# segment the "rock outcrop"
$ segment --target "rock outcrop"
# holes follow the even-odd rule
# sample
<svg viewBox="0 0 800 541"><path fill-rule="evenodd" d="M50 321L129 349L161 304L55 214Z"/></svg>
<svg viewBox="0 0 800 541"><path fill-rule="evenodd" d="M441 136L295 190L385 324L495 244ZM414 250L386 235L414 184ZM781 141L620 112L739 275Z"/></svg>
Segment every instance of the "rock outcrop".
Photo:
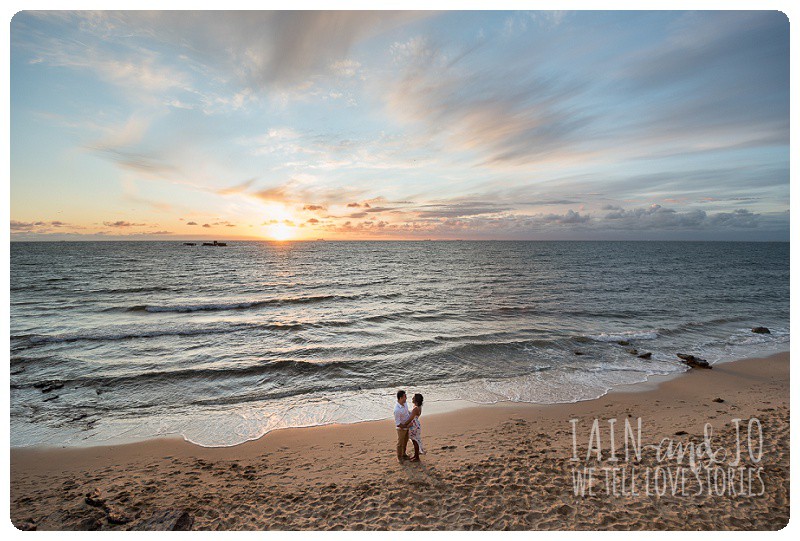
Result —
<svg viewBox="0 0 800 541"><path fill-rule="evenodd" d="M692 368L696 368L711 369L712 367L707 360L694 356L694 355L678 353L677 355L682 361L685 364Z"/></svg>

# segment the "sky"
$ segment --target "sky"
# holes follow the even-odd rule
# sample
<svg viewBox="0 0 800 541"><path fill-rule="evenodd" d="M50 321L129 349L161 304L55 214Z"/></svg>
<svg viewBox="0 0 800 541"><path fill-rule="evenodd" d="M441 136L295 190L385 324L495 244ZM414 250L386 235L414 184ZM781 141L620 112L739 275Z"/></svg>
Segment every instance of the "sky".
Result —
<svg viewBox="0 0 800 541"><path fill-rule="evenodd" d="M11 22L11 240L464 239L586 240L789 240L789 25L785 14L772 11L665 12L19 12Z"/></svg>

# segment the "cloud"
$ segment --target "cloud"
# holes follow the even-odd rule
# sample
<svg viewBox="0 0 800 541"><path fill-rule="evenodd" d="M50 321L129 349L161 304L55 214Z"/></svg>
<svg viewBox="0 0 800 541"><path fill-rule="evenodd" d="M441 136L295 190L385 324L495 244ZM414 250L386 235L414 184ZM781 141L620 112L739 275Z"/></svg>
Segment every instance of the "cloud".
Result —
<svg viewBox="0 0 800 541"><path fill-rule="evenodd" d="M542 220L546 222L553 222L563 224L582 224L587 222L590 220L590 216L581 214L570 209L565 215L553 214L548 214L542 217Z"/></svg>
<svg viewBox="0 0 800 541"><path fill-rule="evenodd" d="M73 230L85 229L84 227L79 225L75 225L58 220L27 222L12 219L10 222L10 230L12 233L19 232L24 232L45 233L66 228Z"/></svg>
<svg viewBox="0 0 800 541"><path fill-rule="evenodd" d="M568 78L542 74L532 65L520 70L498 64L493 66L468 63L480 46L448 52L422 36L391 46L401 77L389 81L385 92L387 108L401 122L423 124L430 136L443 138L458 149L475 151L488 163L524 164L539 160L574 143L592 121L592 116L581 107L577 99L585 90L585 84Z"/></svg>
<svg viewBox="0 0 800 541"><path fill-rule="evenodd" d="M623 208L615 205L606 205L611 212L597 215L569 209L560 213L539 213L527 214L498 207L495 212L477 213L457 212L458 205L440 205L447 212L434 216L413 209L392 219L383 220L363 219L370 216L365 212L351 214L346 221L332 221L321 226L326 230L335 233L369 237L475 238L537 239L558 238L616 238L629 235L662 238L666 235L708 235L712 238L727 238L736 231L755 234L777 235L787 227L787 215L779 213L767 216L744 209L719 212L708 212L702 209L677 210L656 204L644 207ZM461 210L469 208L465 204Z"/></svg>
<svg viewBox="0 0 800 541"><path fill-rule="evenodd" d="M217 193L221 195L233 195L243 193L247 191L257 179L255 177L245 181L241 183L230 187L217 190Z"/></svg>
<svg viewBox="0 0 800 541"><path fill-rule="evenodd" d="M31 222L23 222L16 220L10 220L10 227L11 231L27 231L31 230L35 227L35 223Z"/></svg>
<svg viewBox="0 0 800 541"><path fill-rule="evenodd" d="M316 75L328 73L347 77L355 75L359 63L347 57L351 48L360 41L409 21L430 15L422 13L379 11L258 11L250 12L230 11L212 12L192 11L166 12L103 12L92 14L82 12L69 16L72 25L80 25L84 32L100 39L138 44L153 37L178 49L186 58L204 66L212 66L219 72L235 77L242 87L283 89L300 86ZM183 84L179 74L164 69L152 62L153 58L145 50L140 53L144 61L135 65L92 57L83 61L79 55L71 54L61 62L71 65L86 64L120 82L131 81L151 87L166 87ZM45 55L39 55L45 61L49 61ZM59 13L52 16L64 18Z"/></svg>
<svg viewBox="0 0 800 541"><path fill-rule="evenodd" d="M100 128L103 132L103 137L87 146L97 151L112 150L133 146L141 142L151 125L153 120L151 116L139 112L131 114L128 118L122 125L107 125Z"/></svg>
<svg viewBox="0 0 800 541"><path fill-rule="evenodd" d="M303 210L310 211L316 211L325 210L325 207L321 205L317 205L311 204L309 205L304 205Z"/></svg>
<svg viewBox="0 0 800 541"><path fill-rule="evenodd" d="M180 171L175 165L159 157L120 149L93 147L89 147L108 158L122 169L139 174L140 176L160 179L171 178Z"/></svg>
<svg viewBox="0 0 800 541"><path fill-rule="evenodd" d="M112 227L123 228L132 227L145 226L148 224L142 223L134 223L126 221L121 220L113 222L105 221L104 220L103 224L108 227Z"/></svg>
<svg viewBox="0 0 800 541"><path fill-rule="evenodd" d="M479 201L477 202L460 202L437 204L431 204L421 205L415 213L418 218L448 218L470 216L486 214L494 214L510 210L510 207L486 201Z"/></svg>
<svg viewBox="0 0 800 541"><path fill-rule="evenodd" d="M271 187L259 189L246 194L260 201L284 203L302 203L309 200L320 201L326 205L335 204L340 204L364 193L368 190L360 187L323 185L314 177L307 175L295 177L288 181Z"/></svg>
<svg viewBox="0 0 800 541"><path fill-rule="evenodd" d="M143 46L132 45L134 36L124 28L122 19L112 12L94 14L87 12L43 12L25 12L26 17L15 17L12 26L15 47L25 49L31 57L30 62L38 65L90 72L103 82L111 84L124 91L129 98L137 102L146 101L153 103L153 97L168 90L184 88L189 84L186 74L161 63L161 56L155 51ZM34 24L42 21L77 31L69 36L53 30L53 26ZM114 40L120 45L112 48L106 45ZM105 25L99 23L99 19L105 19Z"/></svg>
<svg viewBox="0 0 800 541"><path fill-rule="evenodd" d="M621 63L616 75L620 93L634 103L630 110L639 118L626 127L626 135L640 147L645 144L658 145L675 151L754 147L786 144L789 131L789 26L785 15L776 11L689 12L683 14L667 30L666 38L656 45L633 52L628 60ZM649 108L638 107L634 104L644 99Z"/></svg>
<svg viewBox="0 0 800 541"><path fill-rule="evenodd" d="M204 228L210 228L211 226L210 224L206 223L201 226Z"/></svg>
<svg viewBox="0 0 800 541"><path fill-rule="evenodd" d="M732 212L722 212L709 216L709 226L719 228L754 228L759 227L761 216L745 209L737 209Z"/></svg>
<svg viewBox="0 0 800 541"><path fill-rule="evenodd" d="M188 221L186 225L190 226L194 226L198 225L198 223L193 221L190 221L189 223Z"/></svg>
<svg viewBox="0 0 800 541"><path fill-rule="evenodd" d="M681 212L656 204L647 207L635 208L626 210L620 209L607 214L599 227L611 229L622 229L638 231L649 230L688 230L758 228L761 222L761 216L745 209L737 209L732 212L721 212L710 214L701 209L694 209Z"/></svg>
<svg viewBox="0 0 800 541"><path fill-rule="evenodd" d="M357 61L350 59L346 59L344 60L340 60L335 62L330 65L330 70L337 75L344 77L352 77L356 75L361 67L361 64Z"/></svg>

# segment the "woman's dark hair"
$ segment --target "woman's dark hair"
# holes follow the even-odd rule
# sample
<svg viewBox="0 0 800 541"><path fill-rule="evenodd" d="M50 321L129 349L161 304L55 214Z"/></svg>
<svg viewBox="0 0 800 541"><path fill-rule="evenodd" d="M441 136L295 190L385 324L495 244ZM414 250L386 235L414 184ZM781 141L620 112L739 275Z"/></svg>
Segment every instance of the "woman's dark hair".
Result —
<svg viewBox="0 0 800 541"><path fill-rule="evenodd" d="M418 393L413 396L412 401L416 406L420 406L421 407L423 403L423 395Z"/></svg>

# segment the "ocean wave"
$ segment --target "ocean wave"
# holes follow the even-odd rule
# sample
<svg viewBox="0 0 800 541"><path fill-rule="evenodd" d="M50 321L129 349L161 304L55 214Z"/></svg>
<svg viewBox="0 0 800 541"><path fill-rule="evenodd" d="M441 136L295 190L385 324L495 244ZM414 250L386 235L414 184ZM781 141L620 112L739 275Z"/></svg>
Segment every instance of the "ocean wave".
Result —
<svg viewBox="0 0 800 541"><path fill-rule="evenodd" d="M137 312L176 312L181 313L201 311L214 311L237 310L255 308L266 306L275 306L314 303L340 299L347 300L360 298L362 295L319 295L315 296L277 298L251 301L247 301L216 303L159 305L137 305L126 307L112 307L102 310L106 312L118 311Z"/></svg>
<svg viewBox="0 0 800 541"><path fill-rule="evenodd" d="M132 287L124 288L126 287L87 290L86 293L95 294L113 294L136 293L147 293L151 292L176 291L176 289L160 286L142 286L138 287Z"/></svg>
<svg viewBox="0 0 800 541"><path fill-rule="evenodd" d="M70 333L54 335L47 335L33 334L12 336L12 340L25 341L31 344L56 343L84 341L113 341L143 338L150 338L172 336L188 336L212 334L222 334L255 329L283 331L303 329L304 323L270 323L268 324L240 324L220 326L189 328L166 329L162 328L147 330L138 329L122 330L99 331L80 333Z"/></svg>
<svg viewBox="0 0 800 541"><path fill-rule="evenodd" d="M711 326L722 325L729 323L733 323L738 322L745 321L749 318L738 316L737 317L715 318L702 321L690 321L683 323L671 328L660 328L657 332L661 335L674 335L693 330Z"/></svg>
<svg viewBox="0 0 800 541"><path fill-rule="evenodd" d="M226 380L238 377L268 376L272 379L279 378L283 379L311 375L315 377L338 378L347 378L353 371L366 369L377 361L343 361L311 362L296 360L272 360L222 368L181 368L170 370L156 370L131 373L85 376L59 380L66 385L103 387L115 390L131 385L150 385L161 383L172 385L180 383L188 384L195 382L221 379ZM284 389L288 396L297 392ZM275 380L277 387L281 387L280 382Z"/></svg>
<svg viewBox="0 0 800 541"><path fill-rule="evenodd" d="M771 327L769 333L765 334L753 333L751 328L741 328L734 334L730 335L726 341L727 345L737 346L758 345L772 343L778 343L788 341L790 333L788 328L779 328Z"/></svg>

